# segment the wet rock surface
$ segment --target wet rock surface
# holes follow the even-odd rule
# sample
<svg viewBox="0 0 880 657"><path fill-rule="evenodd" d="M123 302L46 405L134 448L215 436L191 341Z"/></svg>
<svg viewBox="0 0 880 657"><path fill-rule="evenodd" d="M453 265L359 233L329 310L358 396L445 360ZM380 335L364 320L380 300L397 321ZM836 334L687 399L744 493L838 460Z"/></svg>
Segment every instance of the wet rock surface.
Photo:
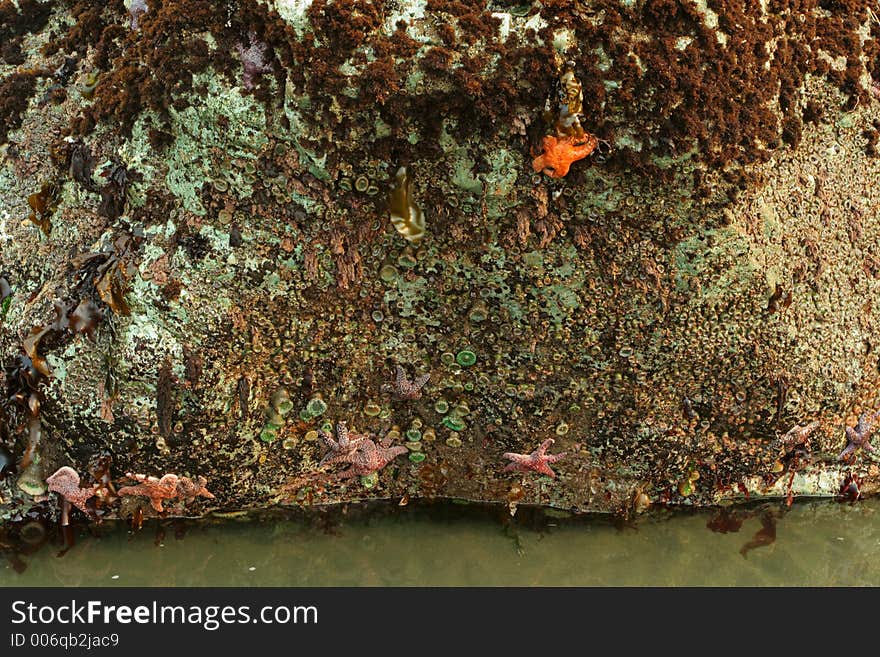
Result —
<svg viewBox="0 0 880 657"><path fill-rule="evenodd" d="M57 503L43 482L62 465L74 468L84 485L124 486L124 474L204 476L214 497L166 505L169 514L391 498L451 497L592 511L639 512L655 504L710 504L749 497L874 492L880 473L867 449L838 460L860 415L877 409L879 252L874 74L880 25L866 2L770 2L744 10L722 1L510 4L475 2L148 2L0 2L0 30L18 45L0 53L0 353L4 357L0 442L13 461L0 469L0 513L10 519ZM575 80L580 94L580 123L598 143L559 177L532 168ZM337 467L318 467L328 451L319 437L342 421L355 436L348 463L384 443L394 456L371 474L342 478ZM528 455L552 437L555 476L506 471L505 453ZM147 502L108 496L93 503L100 517L152 512ZM419 389L403 395L394 385L401 379ZM790 432L816 423L808 436Z"/></svg>

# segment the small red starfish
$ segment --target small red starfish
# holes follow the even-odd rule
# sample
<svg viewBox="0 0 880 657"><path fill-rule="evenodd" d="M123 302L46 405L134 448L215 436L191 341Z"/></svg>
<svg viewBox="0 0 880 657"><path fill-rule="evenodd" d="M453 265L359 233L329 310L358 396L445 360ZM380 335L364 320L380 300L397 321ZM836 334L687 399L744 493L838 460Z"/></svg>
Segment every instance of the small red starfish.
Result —
<svg viewBox="0 0 880 657"><path fill-rule="evenodd" d="M188 500L197 497L204 497L210 499L215 499L215 496L206 488L207 478L200 475L194 480L187 477L179 477L177 485L177 492L179 497Z"/></svg>
<svg viewBox="0 0 880 657"><path fill-rule="evenodd" d="M551 455L546 454L546 451L554 444L555 440L551 438L546 440L535 450L531 454L526 455L508 452L503 454L503 457L513 461L505 467L505 471L523 471L521 472L533 471L555 478L555 473L548 465L557 461L564 457L566 453Z"/></svg>

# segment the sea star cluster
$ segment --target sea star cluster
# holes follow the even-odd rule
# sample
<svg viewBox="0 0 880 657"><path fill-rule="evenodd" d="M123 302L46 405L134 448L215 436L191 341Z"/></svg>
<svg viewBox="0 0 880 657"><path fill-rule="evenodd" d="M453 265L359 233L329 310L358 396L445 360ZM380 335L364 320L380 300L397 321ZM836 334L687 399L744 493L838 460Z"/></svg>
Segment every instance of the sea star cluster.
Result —
<svg viewBox="0 0 880 657"><path fill-rule="evenodd" d="M126 476L139 482L135 485L122 487L118 491L119 496L144 496L149 498L151 506L158 512L164 512L162 504L164 500L170 500L179 498L190 499L199 496L213 499L214 495L206 489L207 479L201 475L195 480L170 473L166 474L159 478L138 474L126 473Z"/></svg>
<svg viewBox="0 0 880 657"><path fill-rule="evenodd" d="M378 445L368 435L350 434L344 422L338 422L336 428L336 441L328 432L320 431L319 436L323 444L331 450L321 459L320 466L331 465L338 463L347 463L352 466L338 475L339 480L361 475L365 476L382 469L396 457L406 453L407 449L402 446L391 446L391 440L386 438Z"/></svg>

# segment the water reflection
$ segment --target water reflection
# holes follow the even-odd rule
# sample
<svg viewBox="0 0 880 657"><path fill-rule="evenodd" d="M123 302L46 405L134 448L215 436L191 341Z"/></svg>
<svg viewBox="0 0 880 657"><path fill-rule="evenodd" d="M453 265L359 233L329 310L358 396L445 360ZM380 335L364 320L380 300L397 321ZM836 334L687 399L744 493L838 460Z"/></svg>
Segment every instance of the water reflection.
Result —
<svg viewBox="0 0 880 657"><path fill-rule="evenodd" d="M522 507L512 520L503 508L443 505L338 510L284 517L264 517L258 522L244 520L216 522L147 521L137 533L120 526L80 529L77 544L62 557L56 557L61 543L39 546L44 539L32 526L24 537L21 526L0 535L0 550L5 558L0 573L0 586L160 586L226 586L545 585L667 585L764 586L789 585L880 585L878 501L870 500L851 505L825 501L797 504L790 508L776 505L698 513L660 512L628 523L618 520L556 517Z"/></svg>

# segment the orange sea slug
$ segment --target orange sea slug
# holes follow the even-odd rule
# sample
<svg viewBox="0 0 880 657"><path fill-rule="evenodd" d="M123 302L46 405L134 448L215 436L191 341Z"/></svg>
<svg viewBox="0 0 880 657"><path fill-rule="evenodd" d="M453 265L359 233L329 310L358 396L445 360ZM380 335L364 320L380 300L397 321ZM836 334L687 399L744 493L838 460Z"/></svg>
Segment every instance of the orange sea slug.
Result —
<svg viewBox="0 0 880 657"><path fill-rule="evenodd" d="M562 178L568 173L571 163L586 157L598 146L599 140L593 135L586 133L581 137L570 136L558 137L550 135L544 137L542 143L542 153L533 159L532 165L535 172L541 171L554 178Z"/></svg>

